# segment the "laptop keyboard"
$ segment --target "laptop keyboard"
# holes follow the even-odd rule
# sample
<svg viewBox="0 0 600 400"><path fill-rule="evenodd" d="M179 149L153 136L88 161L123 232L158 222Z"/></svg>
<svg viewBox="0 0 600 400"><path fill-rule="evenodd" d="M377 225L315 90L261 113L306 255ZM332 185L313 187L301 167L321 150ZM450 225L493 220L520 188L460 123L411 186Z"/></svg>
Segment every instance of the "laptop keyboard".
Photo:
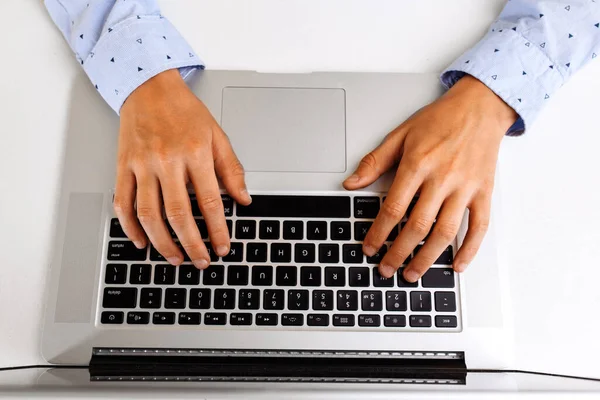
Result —
<svg viewBox="0 0 600 400"><path fill-rule="evenodd" d="M186 256L182 266L173 267L151 246L140 251L125 236L116 218L110 217L100 293L99 324L113 327L133 325L144 326L225 326L229 328L335 330L459 331L461 327L458 280L450 266L453 260L454 246L449 246L437 260L434 266L416 283L408 283L402 277L403 268L392 278L386 279L378 273L377 265L406 221L406 217L390 234L386 243L374 257L363 256L361 243L378 212L384 196L350 195L338 196L253 195L253 203L246 207L239 206L228 196L222 196L231 239L231 251L226 257L218 257L207 242L212 264L202 272L195 268ZM192 210L202 237L208 238L207 227L195 200L192 196Z"/></svg>

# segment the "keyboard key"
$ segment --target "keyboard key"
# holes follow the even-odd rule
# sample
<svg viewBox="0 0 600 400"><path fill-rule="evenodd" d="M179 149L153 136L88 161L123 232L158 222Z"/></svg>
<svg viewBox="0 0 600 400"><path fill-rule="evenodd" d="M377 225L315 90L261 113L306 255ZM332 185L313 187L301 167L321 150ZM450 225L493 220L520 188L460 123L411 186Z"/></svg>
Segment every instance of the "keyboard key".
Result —
<svg viewBox="0 0 600 400"><path fill-rule="evenodd" d="M435 307L436 311L441 312L456 312L456 303L455 294L452 292L435 292Z"/></svg>
<svg viewBox="0 0 600 400"><path fill-rule="evenodd" d="M127 324L148 324L150 319L149 314L148 312L128 312L127 317Z"/></svg>
<svg viewBox="0 0 600 400"><path fill-rule="evenodd" d="M162 295L162 288L141 288L140 304L140 308L145 308L156 309L161 307Z"/></svg>
<svg viewBox="0 0 600 400"><path fill-rule="evenodd" d="M413 327L431 327L431 317L427 315L411 315L409 319L410 326Z"/></svg>
<svg viewBox="0 0 600 400"><path fill-rule="evenodd" d="M330 264L339 262L339 248L338 244L319 244L319 263L326 263Z"/></svg>
<svg viewBox="0 0 600 400"><path fill-rule="evenodd" d="M370 269L367 267L350 267L349 270L349 285L353 287L370 287Z"/></svg>
<svg viewBox="0 0 600 400"><path fill-rule="evenodd" d="M200 271L195 267L191 265L182 265L177 269L179 270L178 279L178 283L181 285L198 285L200 280Z"/></svg>
<svg viewBox="0 0 600 400"><path fill-rule="evenodd" d="M413 291L411 294L411 311L431 311L431 294L428 292Z"/></svg>
<svg viewBox="0 0 600 400"><path fill-rule="evenodd" d="M379 250L379 251L372 256L366 258L368 264L380 264L385 254L386 254L388 249L386 245L383 245Z"/></svg>
<svg viewBox="0 0 600 400"><path fill-rule="evenodd" d="M249 270L248 266L234 265L230 265L227 269L227 284L232 286L241 285L247 285L249 280Z"/></svg>
<svg viewBox="0 0 600 400"><path fill-rule="evenodd" d="M150 253L150 260L153 261L159 261L164 262L166 261L164 257L153 247L155 246L151 246ZM185 261L189 262L190 260L189 256L187 254L179 242L176 242L183 256L184 260Z"/></svg>
<svg viewBox="0 0 600 400"><path fill-rule="evenodd" d="M398 225L395 225L391 231L390 232L386 241L391 242L392 242L397 238L399 231Z"/></svg>
<svg viewBox="0 0 600 400"><path fill-rule="evenodd" d="M246 257L248 262L267 262L267 243L247 243L247 255Z"/></svg>
<svg viewBox="0 0 600 400"><path fill-rule="evenodd" d="M252 323L252 314L250 313L232 313L230 316L230 325L251 325Z"/></svg>
<svg viewBox="0 0 600 400"><path fill-rule="evenodd" d="M283 221L283 239L288 240L301 240L304 238L303 229L303 221Z"/></svg>
<svg viewBox="0 0 600 400"><path fill-rule="evenodd" d="M327 223L324 221L307 221L307 236L308 240L327 240Z"/></svg>
<svg viewBox="0 0 600 400"><path fill-rule="evenodd" d="M332 290L314 290L313 293L313 298L312 309L320 311L323 310L333 310L334 300L334 294Z"/></svg>
<svg viewBox="0 0 600 400"><path fill-rule="evenodd" d="M233 200L230 196L226 195L222 195L222 201L224 209L224 213L226 217L234 216L233 215Z"/></svg>
<svg viewBox="0 0 600 400"><path fill-rule="evenodd" d="M190 289L189 309L209 309L211 305L211 289Z"/></svg>
<svg viewBox="0 0 600 400"><path fill-rule="evenodd" d="M296 263L315 263L315 245L311 243L296 243L295 246L295 256L294 258Z"/></svg>
<svg viewBox="0 0 600 400"><path fill-rule="evenodd" d="M209 237L207 225L205 220L203 219L196 219L195 221L201 237L203 239L208 239Z"/></svg>
<svg viewBox="0 0 600 400"><path fill-rule="evenodd" d="M406 292L398 291L386 291L386 311L407 311L407 296Z"/></svg>
<svg viewBox="0 0 600 400"><path fill-rule="evenodd" d="M243 260L243 243L236 242L232 242L231 244L230 242L230 250L228 254L221 259L225 262L242 262Z"/></svg>
<svg viewBox="0 0 600 400"><path fill-rule="evenodd" d="M362 263L364 256L362 250L362 245L358 244L344 244L342 247L343 258L343 263L346 264L358 263Z"/></svg>
<svg viewBox="0 0 600 400"><path fill-rule="evenodd" d="M127 269L127 264L107 264L106 268L105 277L105 284L122 284L126 283Z"/></svg>
<svg viewBox="0 0 600 400"><path fill-rule="evenodd" d="M375 219L380 209L380 197L354 197L354 218L368 218Z"/></svg>
<svg viewBox="0 0 600 400"><path fill-rule="evenodd" d="M224 275L224 266L220 265L211 265L202 272L203 278L203 284L211 286L212 285L223 285L225 276Z"/></svg>
<svg viewBox="0 0 600 400"><path fill-rule="evenodd" d="M271 243L271 263L284 263L291 262L291 253L292 249L290 243Z"/></svg>
<svg viewBox="0 0 600 400"><path fill-rule="evenodd" d="M158 325L171 325L175 323L175 313L173 312L154 312L153 315L153 324Z"/></svg>
<svg viewBox="0 0 600 400"><path fill-rule="evenodd" d="M171 285L175 283L175 274L176 270L174 266L164 264L166 265L156 265L155 267L154 284L159 285Z"/></svg>
<svg viewBox="0 0 600 400"><path fill-rule="evenodd" d="M304 316L301 314L282 314L281 324L284 326L302 326L304 323Z"/></svg>
<svg viewBox="0 0 600 400"><path fill-rule="evenodd" d="M239 294L239 306L238 304L239 309L252 309L256 310L259 309L260 303L260 290L256 289L240 289Z"/></svg>
<svg viewBox="0 0 600 400"><path fill-rule="evenodd" d="M133 243L129 241L110 241L108 247L108 260L137 261L142 261L146 260L147 249L137 249Z"/></svg>
<svg viewBox="0 0 600 400"><path fill-rule="evenodd" d="M110 232L109 234L111 238L125 238L127 237L122 228L118 219L116 218L112 218L111 221L110 228Z"/></svg>
<svg viewBox="0 0 600 400"><path fill-rule="evenodd" d="M374 267L372 268L373 276L373 286L378 287L393 287L394 285L394 277L388 278L384 277L380 275L378 267Z"/></svg>
<svg viewBox="0 0 600 400"><path fill-rule="evenodd" d="M210 259L211 262L215 262L219 260L219 257L214 250L211 243L209 242L204 242L205 244L205 246L209 255Z"/></svg>
<svg viewBox="0 0 600 400"><path fill-rule="evenodd" d="M356 241L360 241L362 242L365 238L368 232L368 231L372 225L372 222L355 222L354 225L354 238Z"/></svg>
<svg viewBox="0 0 600 400"><path fill-rule="evenodd" d="M263 326L276 326L278 323L278 314L265 313L261 313L256 315L256 325Z"/></svg>
<svg viewBox="0 0 600 400"><path fill-rule="evenodd" d="M362 301L362 311L380 311L383 309L382 302L382 293L379 291L362 291L361 295Z"/></svg>
<svg viewBox="0 0 600 400"><path fill-rule="evenodd" d="M124 313L119 311L104 311L101 315L101 323L104 324L122 324L123 322L124 317Z"/></svg>
<svg viewBox="0 0 600 400"><path fill-rule="evenodd" d="M300 277L301 275L300 281L301 286L321 286L321 267L300 267Z"/></svg>
<svg viewBox="0 0 600 400"><path fill-rule="evenodd" d="M436 327L443 328L456 328L457 326L457 317L455 316L436 316L435 319L435 323Z"/></svg>
<svg viewBox="0 0 600 400"><path fill-rule="evenodd" d="M284 310L284 298L285 292L281 289L273 289L271 290L264 290L263 297L263 308L267 310Z"/></svg>
<svg viewBox="0 0 600 400"><path fill-rule="evenodd" d="M232 237L233 228L233 224L231 220L226 220L226 224L228 229L229 235L230 240L233 236Z"/></svg>
<svg viewBox="0 0 600 400"><path fill-rule="evenodd" d="M340 287L345 286L345 267L325 267L325 285L333 287Z"/></svg>
<svg viewBox="0 0 600 400"><path fill-rule="evenodd" d="M269 266L252 266L252 286L271 286L273 282L273 267Z"/></svg>
<svg viewBox="0 0 600 400"><path fill-rule="evenodd" d="M358 311L358 293L356 290L352 290L344 291L346 290L341 290L337 292L337 309L340 311Z"/></svg>
<svg viewBox="0 0 600 400"><path fill-rule="evenodd" d="M137 301L137 288L114 287L105 287L103 297L103 302L102 304L103 308L135 308Z"/></svg>
<svg viewBox="0 0 600 400"><path fill-rule="evenodd" d="M259 239L280 239L280 222L276 220L264 220L260 221L259 228Z"/></svg>
<svg viewBox="0 0 600 400"><path fill-rule="evenodd" d="M384 326L389 327L405 327L406 325L406 317L403 315L385 315L384 318Z"/></svg>
<svg viewBox="0 0 600 400"><path fill-rule="evenodd" d="M235 289L216 289L214 295L214 309L235 309L235 301L236 293Z"/></svg>
<svg viewBox="0 0 600 400"><path fill-rule="evenodd" d="M411 283L405 280L403 274L405 267L401 267L396 274L397 278L397 283L398 287L416 287L418 286L418 282Z"/></svg>
<svg viewBox="0 0 600 400"><path fill-rule="evenodd" d="M193 216L198 217L202 215L199 207L197 199L195 195L191 195L190 198L191 207Z"/></svg>
<svg viewBox="0 0 600 400"><path fill-rule="evenodd" d="M335 314L333 317L333 324L334 326L345 327L353 327L355 324L355 316L351 314Z"/></svg>
<svg viewBox="0 0 600 400"><path fill-rule="evenodd" d="M235 237L238 239L256 239L256 221L250 220L237 220L235 228Z"/></svg>
<svg viewBox="0 0 600 400"><path fill-rule="evenodd" d="M351 227L350 222L346 221L332 221L330 225L331 229L331 240L351 240Z"/></svg>
<svg viewBox="0 0 600 400"><path fill-rule="evenodd" d="M292 266L277 266L276 269L276 286L296 286L297 282L297 268Z"/></svg>
<svg viewBox="0 0 600 400"><path fill-rule="evenodd" d="M253 195L251 204L247 206L236 206L236 214L241 217L289 218L350 218L350 197L346 196L308 196L280 195Z"/></svg>
<svg viewBox="0 0 600 400"><path fill-rule="evenodd" d="M186 307L186 289L178 288L170 288L165 290L165 302L164 307L168 309L182 309Z"/></svg>
<svg viewBox="0 0 600 400"><path fill-rule="evenodd" d="M359 318L358 325L362 327L378 327L381 325L380 316L378 315L359 315Z"/></svg>
<svg viewBox="0 0 600 400"><path fill-rule="evenodd" d="M307 325L310 326L329 326L329 315L325 314L309 314L307 317Z"/></svg>
<svg viewBox="0 0 600 400"><path fill-rule="evenodd" d="M288 293L288 310L309 310L309 294L308 290L289 290Z"/></svg>
<svg viewBox="0 0 600 400"><path fill-rule="evenodd" d="M227 319L227 314L225 313L205 313L204 318L204 324L207 325L226 325Z"/></svg>
<svg viewBox="0 0 600 400"><path fill-rule="evenodd" d="M178 317L178 321L179 325L200 325L201 321L201 314L196 312L181 312Z"/></svg>
<svg viewBox="0 0 600 400"><path fill-rule="evenodd" d="M452 265L453 261L453 250L452 246L448 246L442 253L435 262L434 264L448 265Z"/></svg>
<svg viewBox="0 0 600 400"><path fill-rule="evenodd" d="M452 288L455 286L454 275L454 271L450 268L430 268L422 277L422 283L423 287L430 288Z"/></svg>

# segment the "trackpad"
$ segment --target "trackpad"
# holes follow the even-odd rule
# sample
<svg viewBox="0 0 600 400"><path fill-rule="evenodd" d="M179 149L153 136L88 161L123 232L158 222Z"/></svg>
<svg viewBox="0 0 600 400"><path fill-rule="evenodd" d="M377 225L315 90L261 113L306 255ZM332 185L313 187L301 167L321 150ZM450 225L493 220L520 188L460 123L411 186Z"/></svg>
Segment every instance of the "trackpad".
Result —
<svg viewBox="0 0 600 400"><path fill-rule="evenodd" d="M296 88L270 88L226 87L223 91L221 126L230 138L235 151L247 172L346 172L346 154L345 93L344 89Z"/></svg>

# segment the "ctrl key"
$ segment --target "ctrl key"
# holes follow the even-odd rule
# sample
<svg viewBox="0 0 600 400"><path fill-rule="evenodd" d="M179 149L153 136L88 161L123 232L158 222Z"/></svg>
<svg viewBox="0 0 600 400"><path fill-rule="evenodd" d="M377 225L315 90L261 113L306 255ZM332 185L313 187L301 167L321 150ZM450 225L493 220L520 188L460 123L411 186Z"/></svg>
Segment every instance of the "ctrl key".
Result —
<svg viewBox="0 0 600 400"><path fill-rule="evenodd" d="M124 316L124 312L110 311L106 311L101 313L101 323L104 324L122 324L123 322Z"/></svg>

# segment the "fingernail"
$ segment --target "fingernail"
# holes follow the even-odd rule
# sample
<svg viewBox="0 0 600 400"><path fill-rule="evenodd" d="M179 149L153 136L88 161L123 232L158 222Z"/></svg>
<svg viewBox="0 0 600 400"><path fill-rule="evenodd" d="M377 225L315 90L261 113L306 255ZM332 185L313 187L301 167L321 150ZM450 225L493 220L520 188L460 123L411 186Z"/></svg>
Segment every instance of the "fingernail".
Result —
<svg viewBox="0 0 600 400"><path fill-rule="evenodd" d="M198 259L200 260L194 260L193 263L198 269L205 269L209 264L207 260L203 259Z"/></svg>
<svg viewBox="0 0 600 400"><path fill-rule="evenodd" d="M227 246L223 245L217 247L216 252L219 256L223 256L227 255L228 251L229 251Z"/></svg>
<svg viewBox="0 0 600 400"><path fill-rule="evenodd" d="M465 271L468 265L465 263L458 263L454 268L455 271L457 272L461 272Z"/></svg>
<svg viewBox="0 0 600 400"><path fill-rule="evenodd" d="M360 180L360 176L356 174L354 174L347 178L345 182L350 183L355 183L359 181Z"/></svg>
<svg viewBox="0 0 600 400"><path fill-rule="evenodd" d="M140 241L134 241L134 245L139 249L141 249L145 248L145 246L144 242Z"/></svg>
<svg viewBox="0 0 600 400"><path fill-rule="evenodd" d="M363 248L363 253L368 256L370 257L374 255L377 251L375 248L369 245L365 245Z"/></svg>
<svg viewBox="0 0 600 400"><path fill-rule="evenodd" d="M247 189L242 189L240 193L242 197L246 200L250 202L252 201L252 198L248 192Z"/></svg>
<svg viewBox="0 0 600 400"><path fill-rule="evenodd" d="M380 274L385 277L388 278L392 277L394 275L395 271L396 270L392 267L388 265L380 265L379 270Z"/></svg>
<svg viewBox="0 0 600 400"><path fill-rule="evenodd" d="M171 264L175 266L181 264L181 259L178 257L171 257L166 260Z"/></svg>
<svg viewBox="0 0 600 400"><path fill-rule="evenodd" d="M419 278L419 274L415 271L411 270L406 269L408 270L405 270L404 275L405 280L412 283L416 282Z"/></svg>

